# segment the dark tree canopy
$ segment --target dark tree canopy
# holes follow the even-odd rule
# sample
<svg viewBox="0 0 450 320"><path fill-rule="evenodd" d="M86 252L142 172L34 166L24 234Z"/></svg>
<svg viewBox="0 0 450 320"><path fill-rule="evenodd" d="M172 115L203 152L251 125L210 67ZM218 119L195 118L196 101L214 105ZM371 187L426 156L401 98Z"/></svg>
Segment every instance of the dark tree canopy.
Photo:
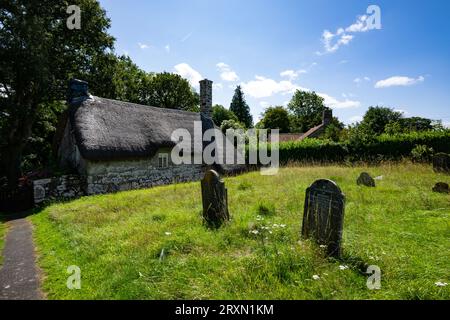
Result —
<svg viewBox="0 0 450 320"><path fill-rule="evenodd" d="M212 118L215 124L219 127L221 126L224 121L229 120L233 120L237 122L239 120L238 119L234 113L221 105L214 105L212 109L213 110L212 114Z"/></svg>
<svg viewBox="0 0 450 320"><path fill-rule="evenodd" d="M253 119L250 113L250 109L248 105L245 100L244 94L240 86L237 86L230 106L230 111L232 111L237 117L240 123L241 122L247 128L251 128L253 125Z"/></svg>
<svg viewBox="0 0 450 320"><path fill-rule="evenodd" d="M0 143L1 155L1 173L6 175L10 186L14 186L20 174L21 157L28 140L32 133L36 120L53 101L65 98L67 82L72 76L77 76L88 70L92 60L112 48L114 39L107 33L110 23L99 3L93 0L75 0L70 3L79 6L82 12L81 29L68 30L66 22L70 15L66 13L68 2L61 0L44 0L40 1L22 0L3 0L0 10L0 85L2 94L0 96L0 130L3 139Z"/></svg>
<svg viewBox="0 0 450 320"><path fill-rule="evenodd" d="M318 95L314 92L303 91L301 90L297 90L288 105L288 109L292 112L292 130L294 131L305 132L311 128L316 126L322 123L322 119L323 111L325 110L324 99Z"/></svg>
<svg viewBox="0 0 450 320"><path fill-rule="evenodd" d="M363 126L369 131L377 135L385 133L385 129L388 124L399 121L402 116L402 112L397 112L390 108L382 107L376 106L378 107L370 107L364 116L362 122L359 124Z"/></svg>
<svg viewBox="0 0 450 320"><path fill-rule="evenodd" d="M95 58L84 76L83 74L80 78L89 82L89 90L94 95L106 98L135 103L141 104L145 104L153 74L145 72L141 69L127 56L117 56L113 53L109 53Z"/></svg>
<svg viewBox="0 0 450 320"><path fill-rule="evenodd" d="M174 74L165 72L163 73L155 74L151 79L148 86L148 90L145 94L144 101L145 99L145 104L157 107L173 109L178 109L190 111L199 111L199 96L190 85L188 81L177 74Z"/></svg>
<svg viewBox="0 0 450 320"><path fill-rule="evenodd" d="M281 133L288 133L290 130L290 119L288 111L282 106L278 106L276 107L270 107L266 109L261 120L260 127L264 129L279 129Z"/></svg>

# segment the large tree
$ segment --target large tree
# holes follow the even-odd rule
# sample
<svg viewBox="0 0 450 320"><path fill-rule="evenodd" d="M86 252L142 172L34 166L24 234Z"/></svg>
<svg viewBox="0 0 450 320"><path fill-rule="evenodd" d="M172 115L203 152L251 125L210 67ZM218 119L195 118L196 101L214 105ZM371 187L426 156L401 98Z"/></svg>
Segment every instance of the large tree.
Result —
<svg viewBox="0 0 450 320"><path fill-rule="evenodd" d="M314 92L305 91L297 90L288 105L288 109L292 112L292 131L305 132L311 128L316 126L322 123L322 119L323 111L325 110L324 99L318 95Z"/></svg>
<svg viewBox="0 0 450 320"><path fill-rule="evenodd" d="M370 107L364 116L362 121L359 125L364 127L368 130L376 135L379 135L385 133L386 126L391 123L398 122L402 117L402 113L394 111L394 110L389 108L376 106L377 107Z"/></svg>
<svg viewBox="0 0 450 320"><path fill-rule="evenodd" d="M178 109L190 111L199 111L199 95L190 85L188 81L177 74L174 74L165 72L154 75L149 81L148 88L144 93L145 104L157 107L173 109Z"/></svg>
<svg viewBox="0 0 450 320"><path fill-rule="evenodd" d="M237 86L230 106L230 110L236 115L239 121L240 122L245 125L246 128L251 128L253 125L253 119L250 113L250 109L245 99L244 94L240 86Z"/></svg>
<svg viewBox="0 0 450 320"><path fill-rule="evenodd" d="M260 127L264 129L279 129L281 133L288 133L290 129L290 119L288 111L282 106L278 106L276 107L271 107L267 108L263 114L263 117L260 123Z"/></svg>
<svg viewBox="0 0 450 320"><path fill-rule="evenodd" d="M116 56L113 52L102 56L95 57L85 74L80 77L89 82L89 89L92 94L107 98L141 104L147 104L148 92L150 89L150 84L153 74L148 73L141 69L127 56Z"/></svg>
<svg viewBox="0 0 450 320"><path fill-rule="evenodd" d="M70 16L67 12L69 2L61 0L3 0L0 13L0 130L2 138L0 146L1 173L7 176L9 187L15 186L21 173L20 167L22 154L32 133L37 117L54 101L64 99L66 94L67 82L71 77L79 75L89 68L92 60L112 48L114 39L107 33L110 21L96 0L74 0L69 3L81 7L81 29L69 29L66 22Z"/></svg>
<svg viewBox="0 0 450 320"><path fill-rule="evenodd" d="M232 120L237 122L238 120L237 116L231 111L225 108L224 106L220 105L214 105L212 109L212 118L215 124L219 127L221 126L224 121L228 120Z"/></svg>

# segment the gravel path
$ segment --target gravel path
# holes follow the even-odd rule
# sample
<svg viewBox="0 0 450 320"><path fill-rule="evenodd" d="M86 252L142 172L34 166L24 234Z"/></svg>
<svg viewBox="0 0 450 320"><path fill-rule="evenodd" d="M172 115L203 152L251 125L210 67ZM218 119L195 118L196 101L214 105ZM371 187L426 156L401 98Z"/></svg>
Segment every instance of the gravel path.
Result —
<svg viewBox="0 0 450 320"><path fill-rule="evenodd" d="M8 230L5 241L5 246L3 252L3 263L0 270L0 300L42 300L43 296L40 289L40 281L39 272L35 262L35 249L32 236L32 227L30 222L24 218L19 218L8 222Z"/></svg>

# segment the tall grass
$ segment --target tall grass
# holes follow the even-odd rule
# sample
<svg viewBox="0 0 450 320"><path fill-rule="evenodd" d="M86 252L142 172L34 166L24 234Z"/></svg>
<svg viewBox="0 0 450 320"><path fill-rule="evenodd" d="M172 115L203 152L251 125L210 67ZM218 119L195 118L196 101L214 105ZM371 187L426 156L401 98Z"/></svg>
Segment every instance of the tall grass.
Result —
<svg viewBox="0 0 450 320"><path fill-rule="evenodd" d="M431 188L437 180L448 181L448 176L435 174L430 166L407 164L399 165L385 164L378 167L344 167L336 166L283 168L277 176L262 176L255 172L224 180L228 190L231 221L218 230L209 230L202 224L200 183L193 183L83 198L69 203L52 205L31 218L35 226L35 237L38 248L40 266L45 272L44 289L50 299L450 299L449 287L439 287L434 284L439 281L449 283L450 239L450 196L432 193ZM343 240L344 258L340 261L327 259L320 248L313 243L301 240L300 235L305 190L315 179L328 178L337 182L347 196ZM366 285L367 275L363 274L367 265L378 265L382 271L382 290L369 290ZM67 266L76 265L81 268L82 290L70 290L66 288ZM356 186L356 179L363 170L375 176L384 176L375 189Z"/></svg>

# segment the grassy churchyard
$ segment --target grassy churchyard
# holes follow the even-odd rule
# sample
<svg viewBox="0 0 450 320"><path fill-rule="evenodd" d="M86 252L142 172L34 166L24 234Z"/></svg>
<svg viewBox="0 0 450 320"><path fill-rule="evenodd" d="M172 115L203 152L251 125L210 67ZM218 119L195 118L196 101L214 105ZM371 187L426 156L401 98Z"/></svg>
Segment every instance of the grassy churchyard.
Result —
<svg viewBox="0 0 450 320"><path fill-rule="evenodd" d="M231 221L215 232L205 227L202 220L202 202L199 182L166 186L151 189L88 197L67 203L53 204L29 218L33 222L38 255L38 264L44 273L43 288L49 299L410 299L450 299L450 287L435 284L450 282L450 272L448 264L450 260L450 196L431 192L437 180L446 180L445 176L434 173L431 166L402 163L368 167L325 166L321 167L294 166L283 168L276 176L263 176L255 172L225 179L228 195ZM306 187L319 178L331 179L336 182L346 195L345 217L343 239L343 256L341 260L327 259L319 246L309 241L302 241L300 236ZM381 289L368 290L366 269L370 264L381 268ZM78 266L81 271L81 290L69 290L66 286L68 266ZM382 176L375 188L357 186L356 179L362 171L368 171L373 177ZM0 224L0 236L4 227Z"/></svg>

